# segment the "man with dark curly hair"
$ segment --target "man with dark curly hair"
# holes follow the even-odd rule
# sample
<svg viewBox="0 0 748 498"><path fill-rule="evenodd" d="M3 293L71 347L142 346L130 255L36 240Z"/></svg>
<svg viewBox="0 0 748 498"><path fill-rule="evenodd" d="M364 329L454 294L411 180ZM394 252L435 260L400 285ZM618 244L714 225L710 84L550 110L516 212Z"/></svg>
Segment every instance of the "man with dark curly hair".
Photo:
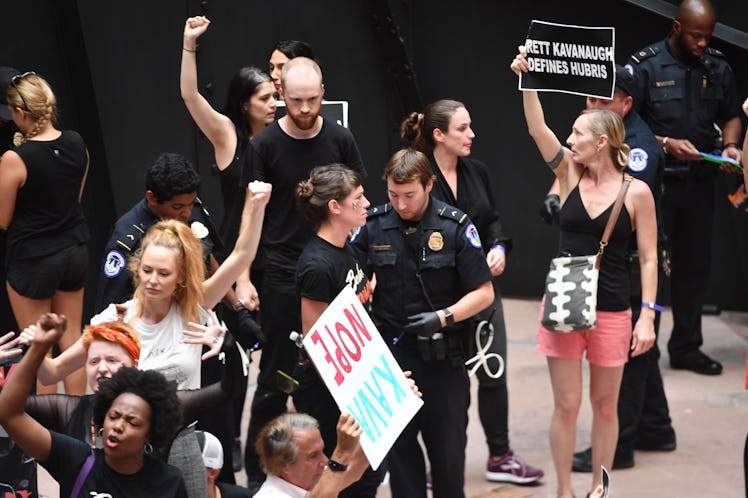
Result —
<svg viewBox="0 0 748 498"><path fill-rule="evenodd" d="M203 244L207 267L212 269L213 253L221 249L222 245L208 213L203 207L197 195L200 184L200 177L189 160L180 154L172 153L164 153L159 156L146 172L145 182L146 192L144 197L115 223L109 241L105 247L105 255L96 300L96 312L100 311L112 302L123 302L131 297L134 289L131 272L127 268L127 260L140 246L141 238L153 224L162 219L175 219L191 225Z"/></svg>

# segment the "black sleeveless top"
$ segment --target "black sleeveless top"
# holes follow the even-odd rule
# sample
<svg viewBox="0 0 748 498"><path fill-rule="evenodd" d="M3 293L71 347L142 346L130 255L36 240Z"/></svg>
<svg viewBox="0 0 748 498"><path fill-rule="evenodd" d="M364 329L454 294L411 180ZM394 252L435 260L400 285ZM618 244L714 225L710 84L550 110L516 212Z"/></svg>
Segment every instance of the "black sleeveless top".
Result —
<svg viewBox="0 0 748 498"><path fill-rule="evenodd" d="M8 260L39 257L54 253L73 245L88 241L90 237L88 227L82 213L78 199L87 165L86 147L80 135L74 131L64 130L58 139L47 141L31 140L14 149L23 160L27 171L26 183L18 192L13 218L7 232L8 252Z"/></svg>
<svg viewBox="0 0 748 498"><path fill-rule="evenodd" d="M626 254L629 238L632 233L630 217L624 204L604 252L601 263L598 284L597 309L603 311L623 311L630 307L630 287ZM579 256L597 254L599 247L599 243L613 208L613 204L595 218L591 219L582 202L578 184L571 192L563 205L559 215L560 226L559 255Z"/></svg>

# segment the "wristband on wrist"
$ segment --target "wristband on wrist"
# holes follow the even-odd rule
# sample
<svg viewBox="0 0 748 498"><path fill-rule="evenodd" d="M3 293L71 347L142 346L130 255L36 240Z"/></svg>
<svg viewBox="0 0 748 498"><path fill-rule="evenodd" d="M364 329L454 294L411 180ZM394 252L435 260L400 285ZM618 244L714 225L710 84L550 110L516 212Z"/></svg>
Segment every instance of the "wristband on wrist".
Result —
<svg viewBox="0 0 748 498"><path fill-rule="evenodd" d="M651 309L658 312L662 312L664 311L664 307L653 302L642 302L640 307L644 308Z"/></svg>
<svg viewBox="0 0 748 498"><path fill-rule="evenodd" d="M332 459L329 459L328 464L328 468L333 471L336 472L343 472L347 470L348 466L344 464L338 462Z"/></svg>
<svg viewBox="0 0 748 498"><path fill-rule="evenodd" d="M662 148L665 153L667 153L667 148L666 148L669 138L668 136L664 136L662 140Z"/></svg>
<svg viewBox="0 0 748 498"><path fill-rule="evenodd" d="M232 306L233 311L237 312L243 309L247 309L246 304L243 299L237 299L236 304L235 302Z"/></svg>
<svg viewBox="0 0 748 498"><path fill-rule="evenodd" d="M196 48L194 49L190 49L184 46L183 45L183 50L189 52L194 53L196 52Z"/></svg>
<svg viewBox="0 0 748 498"><path fill-rule="evenodd" d="M740 148L738 143L736 142L729 142L723 145L723 149L726 149L732 147L738 149Z"/></svg>
<svg viewBox="0 0 748 498"><path fill-rule="evenodd" d="M495 244L491 247L492 251L493 249L497 249L501 250L505 255L506 253L506 248L501 244L497 244L499 243Z"/></svg>

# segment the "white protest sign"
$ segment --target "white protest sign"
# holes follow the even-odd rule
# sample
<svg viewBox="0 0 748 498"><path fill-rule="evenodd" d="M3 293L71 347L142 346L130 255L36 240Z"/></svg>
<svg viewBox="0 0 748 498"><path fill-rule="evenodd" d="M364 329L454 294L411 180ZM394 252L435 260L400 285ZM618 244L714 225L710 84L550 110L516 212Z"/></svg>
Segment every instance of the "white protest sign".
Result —
<svg viewBox="0 0 748 498"><path fill-rule="evenodd" d="M411 390L407 380L381 336L350 286L346 286L332 302L303 339L304 347L341 411L346 411L352 414L364 431L360 439L362 448L372 468L377 469L399 435L424 403Z"/></svg>
<svg viewBox="0 0 748 498"><path fill-rule="evenodd" d="M520 90L553 91L611 99L613 95L615 80L614 60L615 44L615 29L611 27L591 27L559 24L533 20L530 25L525 43L529 72L520 74L519 85Z"/></svg>

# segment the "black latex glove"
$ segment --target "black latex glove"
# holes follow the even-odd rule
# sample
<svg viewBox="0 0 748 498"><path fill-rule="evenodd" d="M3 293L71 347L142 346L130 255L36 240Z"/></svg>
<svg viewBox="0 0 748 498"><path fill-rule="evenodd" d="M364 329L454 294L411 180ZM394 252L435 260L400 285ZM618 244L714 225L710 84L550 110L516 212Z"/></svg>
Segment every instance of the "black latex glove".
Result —
<svg viewBox="0 0 748 498"><path fill-rule="evenodd" d="M559 219L558 217L561 208L559 195L551 194L546 196L540 207L540 215L544 222L550 225L555 222L558 223Z"/></svg>
<svg viewBox="0 0 748 498"><path fill-rule="evenodd" d="M237 313L237 329L235 333L237 339L244 349L251 349L257 341L261 344L266 342L266 338L262 329L258 323L254 319L249 311L245 309L240 309Z"/></svg>
<svg viewBox="0 0 748 498"><path fill-rule="evenodd" d="M416 334L420 336L428 336L442 328L438 314L435 312L423 312L408 317L408 323L405 327L405 332L407 333Z"/></svg>

